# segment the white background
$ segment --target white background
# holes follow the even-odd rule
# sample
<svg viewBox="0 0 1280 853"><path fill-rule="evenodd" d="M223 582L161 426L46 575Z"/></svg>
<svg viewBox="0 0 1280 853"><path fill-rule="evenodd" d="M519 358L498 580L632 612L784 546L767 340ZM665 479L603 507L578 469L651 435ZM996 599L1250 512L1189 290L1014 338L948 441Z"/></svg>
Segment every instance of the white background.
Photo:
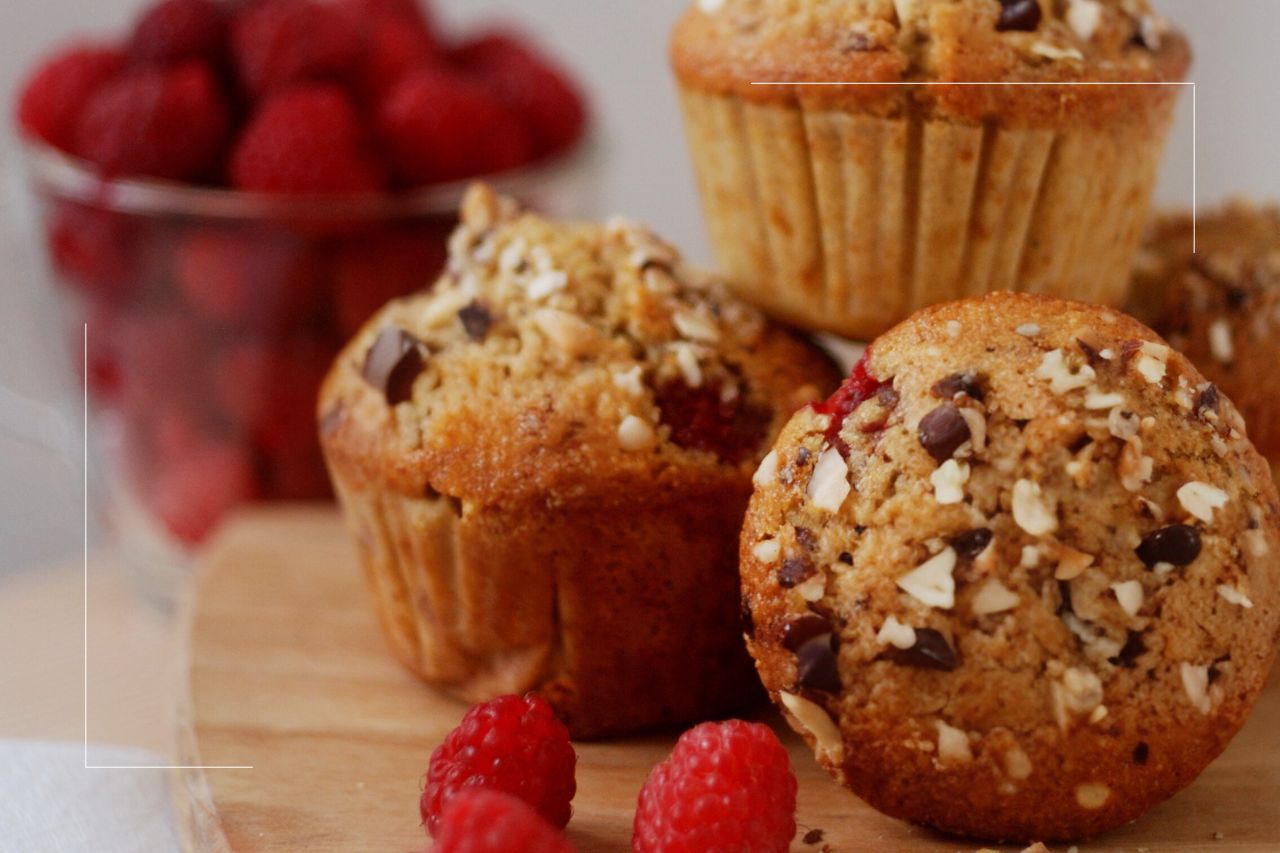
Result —
<svg viewBox="0 0 1280 853"><path fill-rule="evenodd" d="M518 17L573 66L590 90L608 152L601 193L604 208L648 220L699 260L707 258L665 54L666 33L686 0L436 0L449 25L460 27L495 16ZM1241 191L1262 198L1280 197L1277 139L1280 135L1280 99L1274 94L1280 74L1276 45L1280 29L1280 2L1274 0L1157 0L1159 7L1191 34L1198 59L1191 75L1199 87L1199 187L1202 206ZM43 305L37 245L26 233L26 214L11 140L5 139L0 171L4 180L0 229L0 406L7 391L61 410L68 394L57 359L67 343L53 338L40 318ZM78 459L63 459L0 430L0 572L75 555L79 550L81 513ZM13 92L24 71L48 47L74 33L109 33L121 30L140 4L133 0L0 0L0 90L7 127ZM1191 201L1192 129L1189 92L1170 146L1159 194L1161 204L1186 206Z"/></svg>

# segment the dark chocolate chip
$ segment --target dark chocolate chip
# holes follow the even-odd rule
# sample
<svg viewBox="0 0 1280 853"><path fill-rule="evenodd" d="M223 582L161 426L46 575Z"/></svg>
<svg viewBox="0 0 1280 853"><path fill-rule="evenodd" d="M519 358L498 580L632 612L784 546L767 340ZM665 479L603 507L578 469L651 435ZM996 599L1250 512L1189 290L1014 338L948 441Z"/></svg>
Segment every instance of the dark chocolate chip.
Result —
<svg viewBox="0 0 1280 853"><path fill-rule="evenodd" d="M825 831L821 829L815 828L807 831L802 838L802 842L807 845L814 845L823 841L825 836Z"/></svg>
<svg viewBox="0 0 1280 853"><path fill-rule="evenodd" d="M1209 384L1198 394L1196 405L1197 412L1202 413L1206 411L1211 411L1216 412L1219 410L1220 394L1219 390L1215 384Z"/></svg>
<svg viewBox="0 0 1280 853"><path fill-rule="evenodd" d="M1135 666L1136 659L1145 652L1146 648L1140 633L1131 631L1128 635L1125 643L1117 655L1109 659L1110 664L1131 669Z"/></svg>
<svg viewBox="0 0 1280 853"><path fill-rule="evenodd" d="M417 338L398 328L388 327L383 330L368 351L362 371L366 381L383 393L389 405L393 406L410 399L414 381L424 368L425 364L420 342Z"/></svg>
<svg viewBox="0 0 1280 853"><path fill-rule="evenodd" d="M841 687L835 649L835 639L833 634L825 634L811 639L797 650L797 687L834 693L839 691Z"/></svg>
<svg viewBox="0 0 1280 853"><path fill-rule="evenodd" d="M790 556L784 559L778 571L778 583L784 588L792 588L806 579L815 571L812 563L807 557L799 556Z"/></svg>
<svg viewBox="0 0 1280 853"><path fill-rule="evenodd" d="M953 374L935 383L931 390L934 395L945 400L951 400L958 394L963 393L973 399L981 401L984 397L981 377L974 371L965 371Z"/></svg>
<svg viewBox="0 0 1280 853"><path fill-rule="evenodd" d="M1058 587L1060 601L1055 615L1061 616L1068 613L1074 614L1073 605L1071 595L1071 590L1069 582L1059 580Z"/></svg>
<svg viewBox="0 0 1280 853"><path fill-rule="evenodd" d="M1078 438L1069 445L1068 449L1073 454L1079 453L1082 450L1093 443L1093 438L1087 432L1081 434Z"/></svg>
<svg viewBox="0 0 1280 853"><path fill-rule="evenodd" d="M1101 365L1104 361L1100 354L1099 350L1084 340L1082 339L1077 339L1077 344L1086 357L1089 365L1096 368Z"/></svg>
<svg viewBox="0 0 1280 853"><path fill-rule="evenodd" d="M491 327L493 323L493 318L487 307L479 301L473 301L458 311L458 315L464 329L469 337L474 341L483 341Z"/></svg>
<svg viewBox="0 0 1280 853"><path fill-rule="evenodd" d="M1133 763L1140 765L1145 765L1149 757L1149 745L1145 742L1139 742L1135 747L1133 751Z"/></svg>
<svg viewBox="0 0 1280 853"><path fill-rule="evenodd" d="M1000 0L1002 9L996 27L998 31L1034 31L1038 26L1042 17L1042 11L1037 0Z"/></svg>
<svg viewBox="0 0 1280 853"><path fill-rule="evenodd" d="M1226 300L1228 308L1234 312L1238 312L1242 310L1248 302L1249 296L1249 292L1243 288L1232 286L1227 288L1226 295Z"/></svg>
<svg viewBox="0 0 1280 853"><path fill-rule="evenodd" d="M1200 535L1196 528L1180 524L1166 527L1147 535L1136 550L1137 556L1150 568L1162 563L1178 566L1186 566L1194 562L1201 552L1202 543Z"/></svg>
<svg viewBox="0 0 1280 853"><path fill-rule="evenodd" d="M883 385L876 393L877 401L884 407L890 409L895 408L900 401L900 393L891 385Z"/></svg>
<svg viewBox="0 0 1280 853"><path fill-rule="evenodd" d="M921 420L918 429L920 443L933 458L940 464L951 458L956 450L971 438L969 426L954 403L947 402L939 406Z"/></svg>
<svg viewBox="0 0 1280 853"><path fill-rule="evenodd" d="M838 561L849 566L853 564L853 557L851 553L847 552L841 552L838 557Z"/></svg>
<svg viewBox="0 0 1280 853"><path fill-rule="evenodd" d="M795 536L798 544L807 551L812 551L816 548L817 542L817 537L809 528L797 526L795 529Z"/></svg>
<svg viewBox="0 0 1280 853"><path fill-rule="evenodd" d="M795 464L798 466L803 466L808 463L812 456L811 450L803 447L798 450L795 460Z"/></svg>
<svg viewBox="0 0 1280 853"><path fill-rule="evenodd" d="M789 651L796 652L804 645L816 637L833 634L833 624L822 615L815 613L809 613L786 622L782 629L782 644Z"/></svg>
<svg viewBox="0 0 1280 853"><path fill-rule="evenodd" d="M750 601L745 595L741 600L740 618L744 632L748 637L754 638L755 634L755 630L754 619Z"/></svg>
<svg viewBox="0 0 1280 853"><path fill-rule="evenodd" d="M887 658L896 664L949 671L954 670L958 664L957 655L941 633L935 630L926 628L915 628L916 644L908 649L889 648L886 653Z"/></svg>
<svg viewBox="0 0 1280 853"><path fill-rule="evenodd" d="M949 543L961 558L971 560L977 558L988 546L992 540L993 534L991 530L983 528L978 528L958 535L950 539Z"/></svg>

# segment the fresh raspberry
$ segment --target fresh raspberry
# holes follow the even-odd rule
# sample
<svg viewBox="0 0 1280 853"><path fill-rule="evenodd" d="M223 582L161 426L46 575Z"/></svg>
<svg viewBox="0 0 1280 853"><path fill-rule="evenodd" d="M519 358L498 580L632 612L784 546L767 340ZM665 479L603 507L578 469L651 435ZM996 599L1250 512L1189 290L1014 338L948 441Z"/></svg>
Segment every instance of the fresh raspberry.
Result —
<svg viewBox="0 0 1280 853"><path fill-rule="evenodd" d="M826 434L827 441L837 447L841 453L847 455L848 449L839 435L848 416L861 405L891 383L882 381L871 375L869 369L870 348L868 347L853 368L850 376L826 401L812 403L812 409L818 414L832 416Z"/></svg>
<svg viewBox="0 0 1280 853"><path fill-rule="evenodd" d="M429 287L445 263L444 238L431 234L427 229L415 229L410 231L390 231L373 236L364 236L351 239L337 249L332 263L336 320L339 330L346 339L352 337L374 313L390 300Z"/></svg>
<svg viewBox="0 0 1280 853"><path fill-rule="evenodd" d="M229 167L231 185L238 189L273 193L312 194L348 194L374 192L384 187L382 174L368 151L355 109L346 93L338 87L326 84L310 84L281 92L265 101L243 131L233 150Z"/></svg>
<svg viewBox="0 0 1280 853"><path fill-rule="evenodd" d="M95 164L108 176L140 175L179 181L194 181L213 177L217 172L229 129L228 107L213 75L205 65L191 61L172 69L146 68L132 70L103 85L89 98L77 124L75 153Z"/></svg>
<svg viewBox="0 0 1280 853"><path fill-rule="evenodd" d="M460 790L446 805L432 849L433 853L507 853L518 850L524 853L572 853L573 848L560 832L523 801L503 792L482 788Z"/></svg>
<svg viewBox="0 0 1280 853"><path fill-rule="evenodd" d="M48 214L46 238L53 265L59 275L97 299L109 303L120 304L135 292L140 284L137 230L135 224L120 214L68 202L59 202Z"/></svg>
<svg viewBox="0 0 1280 853"><path fill-rule="evenodd" d="M769 409L747 402L739 392L726 400L721 382L708 381L695 388L680 380L671 380L655 388L655 400L660 408L662 421L670 427L670 440L679 447L713 453L729 464L737 464L756 454L767 437L773 415Z"/></svg>
<svg viewBox="0 0 1280 853"><path fill-rule="evenodd" d="M703 723L683 733L669 758L655 767L642 789L634 821L632 849L636 853L714 853L719 850L740 853L786 853L796 832L795 813L797 784L787 752L767 725L732 720L721 723Z"/></svg>
<svg viewBox="0 0 1280 853"><path fill-rule="evenodd" d="M255 497L256 490L252 463L244 449L232 442L206 439L184 455L160 460L150 495L155 512L174 536L189 545L197 544L205 539L217 523L230 509Z"/></svg>
<svg viewBox="0 0 1280 853"><path fill-rule="evenodd" d="M570 803L576 790L574 774L576 759L566 728L555 716L546 701L534 693L525 697L503 696L472 707L431 756L420 806L422 818L432 837L438 833L445 808L456 793L466 788L479 787L495 789L515 796L532 806L541 816L557 828L564 828L571 815Z"/></svg>
<svg viewBox="0 0 1280 853"><path fill-rule="evenodd" d="M62 51L39 67L22 88L18 106L18 122L25 131L66 152L74 148L76 123L85 103L99 88L122 70L127 60L122 50L91 44L79 44Z"/></svg>
<svg viewBox="0 0 1280 853"><path fill-rule="evenodd" d="M566 73L557 67L545 56L528 47L526 40L508 33L493 32L466 43L454 51L453 58L479 76L513 109L521 116L533 134L536 154L541 156L566 150L582 136L587 117L583 97Z"/></svg>
<svg viewBox="0 0 1280 853"><path fill-rule="evenodd" d="M374 101L380 100L389 90L413 71L423 67L443 68L446 61L437 44L424 29L414 22L399 16L386 15L374 18L367 22L367 41L357 74L357 85L363 96Z"/></svg>
<svg viewBox="0 0 1280 853"><path fill-rule="evenodd" d="M226 44L227 17L221 4L212 0L163 0L145 11L136 22L128 44L129 55L135 62L170 65L193 59L202 60L216 66L221 62Z"/></svg>
<svg viewBox="0 0 1280 853"><path fill-rule="evenodd" d="M446 73L431 69L420 69L406 77L390 91L379 112L379 126L397 176L409 185L419 185L464 178L507 170L527 162L532 154L532 141L520 118L483 84L462 75Z"/></svg>
<svg viewBox="0 0 1280 853"><path fill-rule="evenodd" d="M336 81L348 79L361 55L361 36L347 15L332 5L314 0L257 0L233 18L230 29L231 54L237 75L244 89L255 98L294 83L319 80Z"/></svg>
<svg viewBox="0 0 1280 853"><path fill-rule="evenodd" d="M303 241L272 234L254 234L248 231L207 228L190 231L178 245L174 260L174 277L187 302L215 324L262 331L295 328L304 324L314 306L314 296L318 283L318 270Z"/></svg>

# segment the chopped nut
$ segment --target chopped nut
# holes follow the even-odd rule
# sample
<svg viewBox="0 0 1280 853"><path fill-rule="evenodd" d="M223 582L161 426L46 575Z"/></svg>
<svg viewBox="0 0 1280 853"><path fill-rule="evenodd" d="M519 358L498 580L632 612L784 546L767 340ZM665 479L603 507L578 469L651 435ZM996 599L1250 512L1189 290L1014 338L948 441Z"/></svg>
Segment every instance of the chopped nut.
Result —
<svg viewBox="0 0 1280 853"><path fill-rule="evenodd" d="M1011 778L1020 781L1029 778L1033 771L1033 765L1025 751L1017 745L1004 752L1003 762L1006 774Z"/></svg>
<svg viewBox="0 0 1280 853"><path fill-rule="evenodd" d="M964 731L952 726L941 720L936 720L936 724L938 731L938 752L939 760L942 765L970 763L973 758L968 737Z"/></svg>
<svg viewBox="0 0 1280 853"><path fill-rule="evenodd" d="M753 557L760 562L767 565L771 564L777 561L781 553L781 543L775 539L766 539L759 542L753 547L752 552Z"/></svg>
<svg viewBox="0 0 1280 853"><path fill-rule="evenodd" d="M1045 354L1042 362L1035 375L1039 378L1049 381L1051 390L1056 394L1065 394L1071 391L1088 386L1096 379L1096 374L1092 367L1084 365L1076 372L1072 372L1066 361L1066 352L1062 349L1055 349Z"/></svg>
<svg viewBox="0 0 1280 853"><path fill-rule="evenodd" d="M691 345L679 345L674 348L677 365L686 384L691 388L701 387L703 377L697 353Z"/></svg>
<svg viewBox="0 0 1280 853"><path fill-rule="evenodd" d="M1122 609L1130 616L1136 616L1141 609L1145 601L1145 593L1142 583L1136 580L1113 583L1110 587Z"/></svg>
<svg viewBox="0 0 1280 853"><path fill-rule="evenodd" d="M1220 596L1229 603L1239 606L1245 609L1251 609L1253 604L1250 598L1234 587L1225 584L1217 586L1217 591Z"/></svg>
<svg viewBox="0 0 1280 853"><path fill-rule="evenodd" d="M987 427L986 420L982 413L978 410L966 407L959 409L960 414L969 427L971 447L974 455L980 454L985 450L986 444Z"/></svg>
<svg viewBox="0 0 1280 853"><path fill-rule="evenodd" d="M1247 530L1244 536L1250 554L1255 557L1264 557L1269 553L1270 547L1265 534L1261 529Z"/></svg>
<svg viewBox="0 0 1280 853"><path fill-rule="evenodd" d="M948 547L896 581L898 587L928 607L943 609L951 609L954 605L955 584L953 572L957 562L957 556L954 548Z"/></svg>
<svg viewBox="0 0 1280 853"><path fill-rule="evenodd" d="M593 326L574 314L550 308L541 308L532 313L533 322L551 343L572 359L594 352L601 342L601 336Z"/></svg>
<svg viewBox="0 0 1280 853"><path fill-rule="evenodd" d="M1042 330L1038 324L1032 323L1025 323L1016 327L1015 331L1018 335L1028 337L1034 337L1040 335Z"/></svg>
<svg viewBox="0 0 1280 853"><path fill-rule="evenodd" d="M778 455L776 450L771 450L761 462L753 476L753 484L757 487L765 487L771 485L776 481L778 469Z"/></svg>
<svg viewBox="0 0 1280 853"><path fill-rule="evenodd" d="M820 572L795 585L794 590L806 601L811 603L820 601L825 594L826 582L826 577Z"/></svg>
<svg viewBox="0 0 1280 853"><path fill-rule="evenodd" d="M1039 565L1042 555L1042 551L1038 546L1030 545L1025 545L1021 551L1019 565L1024 568L1034 568Z"/></svg>
<svg viewBox="0 0 1280 853"><path fill-rule="evenodd" d="M1138 436L1141 425L1141 420L1136 414L1114 407L1108 415L1108 430L1112 436L1123 441L1128 441Z"/></svg>
<svg viewBox="0 0 1280 853"><path fill-rule="evenodd" d="M526 292L529 299L536 301L542 300L556 292L564 289L568 282L568 277L565 272L557 270L546 270L535 275L526 285Z"/></svg>
<svg viewBox="0 0 1280 853"><path fill-rule="evenodd" d="M974 596L971 603L971 609L975 615L987 615L1007 611L1015 607L1020 601L1019 596L1004 585L1000 580L993 578L985 583Z"/></svg>
<svg viewBox="0 0 1280 853"><path fill-rule="evenodd" d="M1090 566L1094 563L1094 557L1088 554L1067 546L1060 546L1057 555L1058 562L1054 577L1058 580L1069 581L1078 577Z"/></svg>
<svg viewBox="0 0 1280 853"><path fill-rule="evenodd" d="M784 707L795 719L815 740L816 751L819 758L828 762L839 765L843 762L844 748L840 731L826 711L815 703L797 694L782 692L778 695Z"/></svg>
<svg viewBox="0 0 1280 853"><path fill-rule="evenodd" d="M717 344L720 339L720 332L715 324L690 311L677 311L672 319L678 332L686 339L707 344Z"/></svg>
<svg viewBox="0 0 1280 853"><path fill-rule="evenodd" d="M807 496L817 508L835 513L840 509L851 490L848 478L848 464L836 449L829 448L821 454L815 467L807 488Z"/></svg>
<svg viewBox="0 0 1280 853"><path fill-rule="evenodd" d="M1166 376L1167 368L1167 360L1170 352L1168 348L1162 345L1144 341L1135 360L1135 368L1150 384L1160 384Z"/></svg>
<svg viewBox="0 0 1280 853"><path fill-rule="evenodd" d="M1102 4L1096 0L1070 0L1066 15L1066 21L1077 37L1086 42L1091 40L1101 20L1102 12Z"/></svg>
<svg viewBox="0 0 1280 853"><path fill-rule="evenodd" d="M934 471L930 478L934 488L937 503L944 505L961 503L965 497L964 486L970 477L970 466L958 462L954 459L949 459Z"/></svg>
<svg viewBox="0 0 1280 853"><path fill-rule="evenodd" d="M1109 799L1111 794L1110 788L1104 784L1094 783L1088 783L1077 786L1075 793L1077 803L1083 808L1090 810L1095 810L1103 807Z"/></svg>
<svg viewBox="0 0 1280 853"><path fill-rule="evenodd" d="M1051 509L1045 500L1040 485L1025 479L1020 479L1015 484L1012 495L1012 511L1015 521L1021 529L1033 536L1043 536L1054 532L1058 526L1058 519L1055 511Z"/></svg>
<svg viewBox="0 0 1280 853"><path fill-rule="evenodd" d="M1135 437L1126 442L1117 463L1117 471L1120 476L1122 486L1131 493L1138 493L1146 483L1150 483L1154 475L1154 459L1144 454L1142 440Z"/></svg>
<svg viewBox="0 0 1280 853"><path fill-rule="evenodd" d="M615 370L612 375L613 384L632 396L642 396L645 391L641 380L642 374L642 367L638 364L624 370Z"/></svg>
<svg viewBox="0 0 1280 853"><path fill-rule="evenodd" d="M894 617L890 615L876 636L877 642L904 650L909 649L916 645L917 638L915 630L910 625L906 625L900 622Z"/></svg>
<svg viewBox="0 0 1280 853"><path fill-rule="evenodd" d="M1096 411L1107 410L1126 404L1126 398L1122 393L1116 392L1105 393L1093 387L1086 393L1085 409Z"/></svg>
<svg viewBox="0 0 1280 853"><path fill-rule="evenodd" d="M1219 362L1225 364L1231 364L1235 358L1235 349L1231 327L1226 319L1219 318L1212 323L1208 330L1208 337L1211 355Z"/></svg>
<svg viewBox="0 0 1280 853"><path fill-rule="evenodd" d="M624 450L631 451L638 451L651 448L656 443L656 434L651 424L645 420L634 415L627 415L620 424L617 431L619 443Z"/></svg>
<svg viewBox="0 0 1280 853"><path fill-rule="evenodd" d="M1183 508L1194 517L1207 524L1212 523L1214 510L1223 508L1227 503L1228 497L1227 493L1206 483L1191 481L1180 488L1176 494Z"/></svg>
<svg viewBox="0 0 1280 853"><path fill-rule="evenodd" d="M1065 61L1069 60L1082 61L1084 57L1078 49L1071 47L1061 48L1046 42L1036 42L1029 48L1032 54L1057 61Z"/></svg>
<svg viewBox="0 0 1280 853"><path fill-rule="evenodd" d="M1208 692L1209 678L1209 667L1205 665L1195 665L1183 662L1180 667L1181 680L1186 694L1192 705L1203 714L1211 713L1212 705Z"/></svg>

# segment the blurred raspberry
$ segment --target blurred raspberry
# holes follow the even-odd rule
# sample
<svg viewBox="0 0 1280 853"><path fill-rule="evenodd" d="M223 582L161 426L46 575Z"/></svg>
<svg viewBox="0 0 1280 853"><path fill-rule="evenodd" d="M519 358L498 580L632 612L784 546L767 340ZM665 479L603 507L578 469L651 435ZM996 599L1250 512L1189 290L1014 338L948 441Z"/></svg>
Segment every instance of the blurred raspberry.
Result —
<svg viewBox="0 0 1280 853"><path fill-rule="evenodd" d="M70 151L74 148L76 124L83 106L89 97L124 68L126 57L120 49L90 44L79 44L60 52L38 67L22 88L17 111L18 122L24 130L65 151Z"/></svg>
<svg viewBox="0 0 1280 853"><path fill-rule="evenodd" d="M550 59L527 46L527 41L509 33L493 32L461 45L452 54L454 60L482 78L503 100L522 117L533 136L536 154L540 156L566 150L582 136L587 118L583 97L567 74L555 66Z"/></svg>
<svg viewBox="0 0 1280 853"><path fill-rule="evenodd" d="M358 117L349 97L340 88L325 84L310 84L285 91L265 101L245 128L234 148L229 167L231 182L236 189L277 193L345 194L378 191L384 186L383 176L368 151Z"/></svg>
<svg viewBox="0 0 1280 853"><path fill-rule="evenodd" d="M379 17L368 23L367 47L359 70L359 87L364 96L371 99L378 99L411 72L423 67L443 67L444 59L436 44L426 32L411 22L397 17Z"/></svg>
<svg viewBox="0 0 1280 853"><path fill-rule="evenodd" d="M520 118L483 84L459 74L451 74L431 69L419 69L404 79L391 90L379 109L379 126L398 178L411 186L459 179L511 169L528 161L532 154L532 141Z"/></svg>
<svg viewBox="0 0 1280 853"><path fill-rule="evenodd" d="M186 301L214 323L236 328L264 331L294 328L304 325L314 311L318 272L305 242L274 234L256 234L249 231L207 228L190 231L178 245L174 262L174 277Z"/></svg>
<svg viewBox="0 0 1280 853"><path fill-rule="evenodd" d="M229 130L228 108L212 73L202 64L189 62L172 69L148 68L131 70L102 86L89 98L77 124L75 153L96 164L106 176L141 175L180 181L196 181L216 176Z"/></svg>
<svg viewBox="0 0 1280 853"><path fill-rule="evenodd" d="M795 815L797 783L786 751L768 726L736 720L720 723L703 723L682 734L669 758L656 766L642 788L634 821L632 850L636 853L786 853L796 832Z"/></svg>
<svg viewBox="0 0 1280 853"><path fill-rule="evenodd" d="M346 338L352 337L375 312L392 299L429 287L445 264L444 240L423 229L409 231L391 231L372 236L354 238L341 245L336 252L332 263L336 319L340 333Z"/></svg>
<svg viewBox="0 0 1280 853"><path fill-rule="evenodd" d="M137 235L132 223L120 213L100 210L69 202L62 202L50 210L46 224L49 255L57 273L95 298L113 304L122 302L136 291L139 281L137 250Z"/></svg>
<svg viewBox="0 0 1280 853"><path fill-rule="evenodd" d="M477 788L462 790L451 799L445 808L432 853L507 853L518 850L522 853L572 853L573 849L564 836L521 800L499 791Z"/></svg>
<svg viewBox="0 0 1280 853"><path fill-rule="evenodd" d="M487 788L513 795L527 803L556 828L564 828L571 815L570 803L576 790L575 772L576 758L565 726L556 718L546 701L534 693L525 697L503 696L472 707L431 756L420 804L421 815L430 835L439 833L444 812L455 794L467 788Z"/></svg>
<svg viewBox="0 0 1280 853"><path fill-rule="evenodd" d="M202 60L215 67L221 63L226 45L227 17L221 4L212 0L163 0L145 10L136 22L128 44L129 55L135 62L169 65L192 59Z"/></svg>
<svg viewBox="0 0 1280 853"><path fill-rule="evenodd" d="M256 496L253 465L246 451L234 443L210 438L204 440L184 454L163 460L157 467L150 493L153 510L174 536L189 545L200 544L228 511Z"/></svg>
<svg viewBox="0 0 1280 853"><path fill-rule="evenodd" d="M352 26L349 16L331 4L307 0L256 0L233 17L230 30L231 54L239 80L249 95L255 98L290 84L316 80L339 81L348 79L360 58L361 42L359 29Z"/></svg>

